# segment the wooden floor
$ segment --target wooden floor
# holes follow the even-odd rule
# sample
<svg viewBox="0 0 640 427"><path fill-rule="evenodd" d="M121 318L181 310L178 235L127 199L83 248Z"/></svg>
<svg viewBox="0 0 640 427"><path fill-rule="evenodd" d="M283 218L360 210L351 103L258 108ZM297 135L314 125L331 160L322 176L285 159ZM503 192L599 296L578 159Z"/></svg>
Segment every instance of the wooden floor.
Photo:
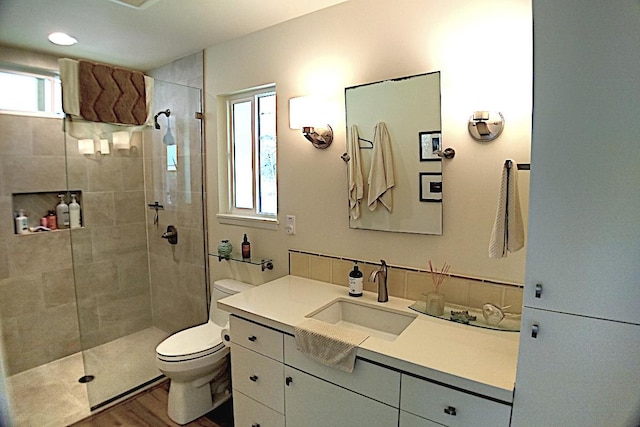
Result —
<svg viewBox="0 0 640 427"><path fill-rule="evenodd" d="M71 427L113 427L117 426L138 427L179 427L179 425L168 418L167 411L168 389L169 383L165 382L155 387L145 391L117 405L72 425ZM233 427L231 399L215 410L205 416L185 425L189 427Z"/></svg>

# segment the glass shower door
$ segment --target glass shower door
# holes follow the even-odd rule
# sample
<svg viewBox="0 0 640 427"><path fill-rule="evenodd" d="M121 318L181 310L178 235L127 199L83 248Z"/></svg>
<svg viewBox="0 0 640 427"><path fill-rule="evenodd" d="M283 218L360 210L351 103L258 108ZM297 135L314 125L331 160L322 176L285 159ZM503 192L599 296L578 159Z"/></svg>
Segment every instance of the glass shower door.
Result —
<svg viewBox="0 0 640 427"><path fill-rule="evenodd" d="M78 197L81 205L82 228L71 230L72 255L80 335L90 407L96 409L157 380L161 375L155 364L155 346L174 331L207 321L207 301L202 170L203 158L201 123L195 114L201 111L201 93L199 89L164 82L155 81L154 115L161 111L171 111L158 116L159 129L152 128L132 134L129 148L116 148L110 135L106 142L94 141L94 153L80 155L81 142L66 134L66 154L68 189ZM178 230L178 243L173 245L161 237L169 225Z"/></svg>

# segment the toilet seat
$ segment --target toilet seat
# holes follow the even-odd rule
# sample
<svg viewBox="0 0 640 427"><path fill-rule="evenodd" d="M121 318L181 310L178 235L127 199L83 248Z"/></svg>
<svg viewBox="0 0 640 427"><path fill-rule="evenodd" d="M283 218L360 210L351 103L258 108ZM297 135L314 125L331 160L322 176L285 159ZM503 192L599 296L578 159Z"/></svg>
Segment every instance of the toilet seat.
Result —
<svg viewBox="0 0 640 427"><path fill-rule="evenodd" d="M181 362L205 357L215 353L223 349L224 345L221 339L222 328L209 320L207 323L186 329L172 335L166 339L157 346L156 351L158 358L166 362Z"/></svg>

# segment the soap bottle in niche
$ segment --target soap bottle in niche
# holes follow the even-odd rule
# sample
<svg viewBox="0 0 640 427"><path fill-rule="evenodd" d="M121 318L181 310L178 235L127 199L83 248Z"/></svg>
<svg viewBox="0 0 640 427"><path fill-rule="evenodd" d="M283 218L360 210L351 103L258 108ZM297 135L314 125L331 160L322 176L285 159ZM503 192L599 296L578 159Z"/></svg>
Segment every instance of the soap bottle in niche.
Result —
<svg viewBox="0 0 640 427"><path fill-rule="evenodd" d="M28 218L24 215L24 211L20 209L18 215L15 219L16 229L16 233L19 234L26 234L29 232L28 225Z"/></svg>
<svg viewBox="0 0 640 427"><path fill-rule="evenodd" d="M54 210L49 210L47 216L46 215L47 221L47 227L51 230L56 230L58 229L57 224L57 218L56 214Z"/></svg>
<svg viewBox="0 0 640 427"><path fill-rule="evenodd" d="M65 202L64 197L64 193L57 196L60 198L60 202L56 207L57 225L58 229L69 228L69 206Z"/></svg>
<svg viewBox="0 0 640 427"><path fill-rule="evenodd" d="M242 259L247 259L251 258L251 251L250 242L249 242L246 234L244 234L243 241L241 245L242 255Z"/></svg>
<svg viewBox="0 0 640 427"><path fill-rule="evenodd" d="M356 262L354 265L353 269L349 274L349 295L353 297L361 297L363 294L363 274L359 269Z"/></svg>
<svg viewBox="0 0 640 427"><path fill-rule="evenodd" d="M72 200L69 206L69 216L70 228L72 229L81 228L80 211L80 206L76 199L76 194L71 195Z"/></svg>

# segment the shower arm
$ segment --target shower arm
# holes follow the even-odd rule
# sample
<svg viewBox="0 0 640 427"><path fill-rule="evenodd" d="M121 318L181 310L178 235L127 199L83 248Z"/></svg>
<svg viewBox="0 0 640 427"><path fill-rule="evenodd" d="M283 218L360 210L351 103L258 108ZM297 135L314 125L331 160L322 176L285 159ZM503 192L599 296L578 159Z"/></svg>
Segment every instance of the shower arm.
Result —
<svg viewBox="0 0 640 427"><path fill-rule="evenodd" d="M161 111L154 116L154 119L155 129L159 130L161 128L158 122L158 118L160 115L164 115L168 118L170 117L171 113L170 109L166 109L165 111Z"/></svg>

